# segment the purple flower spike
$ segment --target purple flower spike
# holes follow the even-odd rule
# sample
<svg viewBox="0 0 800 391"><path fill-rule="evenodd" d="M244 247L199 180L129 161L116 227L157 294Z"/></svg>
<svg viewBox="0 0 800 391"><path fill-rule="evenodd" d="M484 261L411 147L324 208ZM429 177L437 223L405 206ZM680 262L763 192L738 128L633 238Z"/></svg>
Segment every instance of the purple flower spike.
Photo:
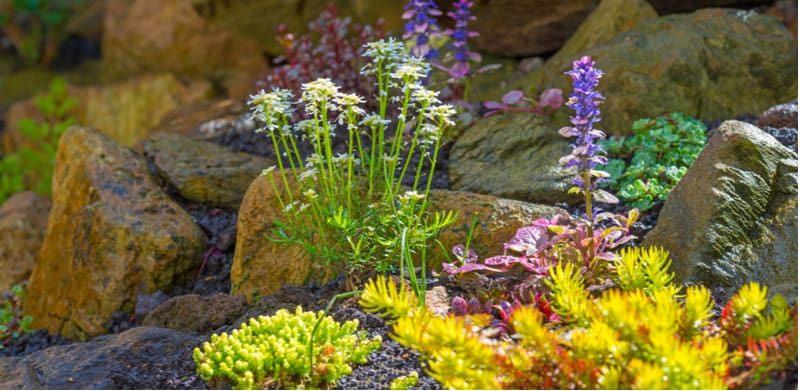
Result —
<svg viewBox="0 0 800 391"><path fill-rule="evenodd" d="M603 155L605 152L602 147L594 143L598 139L605 139L605 132L593 128L593 124L600 121L600 112L597 107L605 98L598 92L594 90L603 74L599 69L594 68L595 63L589 56L585 56L573 63L573 69L566 72L573 80L573 91L566 105L575 111L575 115L570 118L570 122L574 126L562 128L559 132L564 137L577 137L570 154L559 160L566 167L576 167L578 171L578 177L572 181L577 191L584 193L587 203L587 208L591 208L591 199L593 195L604 202L616 202L614 196L598 188L598 184L602 179L602 173L594 168L599 164L605 164L606 159Z"/></svg>
<svg viewBox="0 0 800 391"><path fill-rule="evenodd" d="M429 39L431 35L435 34L440 30L435 17L443 14L433 0L412 0L404 7L405 11L401 18L407 21L403 36L404 40L416 35L415 45L411 52L412 55L428 59L440 57L438 50L432 48L429 44Z"/></svg>
<svg viewBox="0 0 800 391"><path fill-rule="evenodd" d="M469 72L470 68L469 61L474 61L479 62L481 58L480 54L469 50L467 39L480 35L476 32L467 30L468 22L477 18L470 13L470 9L473 5L473 1L464 0L460 0L452 4L455 11L448 12L448 16L455 21L455 28L446 30L445 34L450 35L454 40L448 47L454 50L454 58L456 62L449 70L450 77L457 79L466 76Z"/></svg>

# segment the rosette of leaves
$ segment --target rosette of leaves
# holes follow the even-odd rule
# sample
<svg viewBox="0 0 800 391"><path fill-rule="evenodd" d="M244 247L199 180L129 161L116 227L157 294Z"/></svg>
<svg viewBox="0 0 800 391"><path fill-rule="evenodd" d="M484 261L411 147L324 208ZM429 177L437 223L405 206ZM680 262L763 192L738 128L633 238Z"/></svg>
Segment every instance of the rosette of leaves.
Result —
<svg viewBox="0 0 800 391"><path fill-rule="evenodd" d="M232 382L235 389L298 388L321 388L331 386L341 377L352 372L351 363L364 364L369 353L381 346L381 337L370 339L362 333L356 333L359 321L355 320L339 323L328 316L323 317L323 313L305 312L298 306L293 314L283 308L271 316L252 318L230 334L215 334L201 348L195 348L193 356L197 364L197 369L203 380L211 382L226 378Z"/></svg>
<svg viewBox="0 0 800 391"><path fill-rule="evenodd" d="M702 150L706 141L706 129L702 122L679 113L673 113L667 116L640 119L634 122L632 127L633 135L601 141L601 145L607 150L611 157L604 169L610 174L603 186L614 191L632 206L644 210L652 208L657 200L664 201L671 190L683 176Z"/></svg>
<svg viewBox="0 0 800 391"><path fill-rule="evenodd" d="M31 331L30 324L32 321L32 317L28 315L24 315L22 308L22 300L25 295L25 286L22 284L17 284L7 291L3 292L0 302L0 350L17 338Z"/></svg>
<svg viewBox="0 0 800 391"><path fill-rule="evenodd" d="M721 317L715 318L711 293L703 286L690 286L684 290L673 284L668 253L660 249L624 249L615 263L614 287L596 297L586 289L580 269L571 263L561 263L550 270L551 303L561 318L549 322L543 313L533 306L522 306L514 310L509 321L515 334L497 339L489 327L491 317L483 314L438 316L407 303L414 298L381 278L367 286L360 303L368 311L382 311L393 320L393 339L418 351L428 364L428 373L446 388L469 389L691 389L756 388L797 360L797 307L789 308L783 298L776 296L768 303L765 289L754 282L746 285L728 302Z"/></svg>

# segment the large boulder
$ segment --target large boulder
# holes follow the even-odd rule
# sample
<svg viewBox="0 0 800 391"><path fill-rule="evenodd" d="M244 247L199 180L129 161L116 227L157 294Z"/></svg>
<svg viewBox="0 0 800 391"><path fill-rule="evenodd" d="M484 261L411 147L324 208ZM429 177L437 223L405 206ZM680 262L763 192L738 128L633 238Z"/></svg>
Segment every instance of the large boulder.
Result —
<svg viewBox="0 0 800 391"><path fill-rule="evenodd" d="M723 293L726 298L748 281L756 281L769 287L772 293L780 293L793 300L797 298L797 155L757 127L738 121L726 121L719 127L695 162L668 197L654 229L645 236L644 246L661 246L670 251L673 269L679 282L698 282Z"/></svg>
<svg viewBox="0 0 800 391"><path fill-rule="evenodd" d="M570 179L577 174L574 169L566 169L558 163L559 158L571 152L569 141L558 133L559 128L542 115L522 112L509 112L494 115L479 121L465 131L457 140L450 151L449 176L453 190L466 191L537 203L552 204L563 201L572 203L578 201L579 197L567 194Z"/></svg>
<svg viewBox="0 0 800 391"><path fill-rule="evenodd" d="M102 86L78 87L68 87L68 95L77 101L77 105L71 110L70 115L83 125L101 129L116 141L130 147L146 136L167 114L180 107L191 103L205 101L213 91L209 82L196 80L186 83L181 81L171 74L162 73L136 77L125 81ZM35 106L35 100L32 98L18 102L11 106L7 118L7 128L3 135L3 148L6 153L12 152L21 145L34 146L22 133L15 125L21 118L31 118L39 122L44 121L43 115Z"/></svg>
<svg viewBox="0 0 800 391"><path fill-rule="evenodd" d="M14 195L6 200L0 207L0 271L0 292L7 290L16 284L27 280L30 275L35 263L35 258L43 241L51 204L50 200L35 193L26 191Z"/></svg>
<svg viewBox="0 0 800 391"><path fill-rule="evenodd" d="M622 134L630 133L631 124L636 119L661 115L665 112L678 112L707 121L731 118L744 113L758 114L770 106L797 98L797 44L792 35L775 18L739 10L705 9L691 14L668 15L642 23L608 41L584 50L574 57L549 60L540 68L518 82L519 87L540 90L551 87L562 88L567 95L571 89L571 79L563 73L572 67L571 61L583 55L590 55L604 74L597 89L607 98L601 108L603 120L598 127L609 132ZM557 116L557 123L566 123L566 109L561 116Z"/></svg>
<svg viewBox="0 0 800 391"><path fill-rule="evenodd" d="M134 312L137 294L164 289L181 280L185 274L200 262L206 242L206 236L186 212L166 195L150 175L147 162L132 151L114 142L98 130L81 127L71 127L62 135L56 157L53 185L53 203L44 240L30 279L29 291L24 303L24 311L33 317L33 328L47 328L50 333L57 333L72 339L83 340L106 332L113 313L117 311Z"/></svg>
<svg viewBox="0 0 800 391"><path fill-rule="evenodd" d="M213 79L226 86L230 95L238 98L245 97L251 86L252 80L268 70L255 37L238 35L214 23L210 23L197 13L193 6L194 0L168 0L155 2L148 0L110 0L106 4L102 45L105 76L114 78L124 75L158 72L169 72L181 75ZM262 18L264 14L251 16Z"/></svg>
<svg viewBox="0 0 800 391"><path fill-rule="evenodd" d="M253 155L232 151L213 143L195 140L178 134L163 133L154 135L142 144L143 153L153 161L157 173L176 189L181 196L189 200L216 206L220 206L233 210L238 209L242 199L251 182L266 168L274 164L273 160Z"/></svg>
<svg viewBox="0 0 800 391"><path fill-rule="evenodd" d="M275 27L279 24L285 24L289 32L300 35L308 31L308 23L314 20L331 4L335 4L339 18L349 17L357 23L374 25L379 18L383 19L387 31L402 31L404 21L400 17L405 2L393 0L339 0L335 1L325 0L262 0L258 1L196 1L198 12L211 21L241 35L254 38L259 44L261 49L273 56L284 54L276 36Z"/></svg>
<svg viewBox="0 0 800 391"><path fill-rule="evenodd" d="M474 38L475 45L482 51L494 54L512 57L539 55L556 50L567 40L571 34L598 4L598 0L575 0L566 2L549 0L501 0L484 3L477 1L473 14L478 18L469 25L470 30L476 30L480 35ZM440 8L449 9L450 2L439 1Z"/></svg>
<svg viewBox="0 0 800 391"><path fill-rule="evenodd" d="M289 284L299 285L310 279L314 280L323 274L319 269L324 265L313 265L309 256L300 246L279 244L269 240L265 235L273 235L274 221L284 219L274 189L267 177L259 176L252 184L243 201L239 212L234 260L231 270L232 295L245 295L250 303L277 291L283 286ZM470 247L483 256L503 253L502 244L512 238L518 228L530 224L538 217L550 217L556 214L567 215L564 211L558 208L464 192L434 191L431 195L430 211L458 211L457 221L440 233L439 240L447 251L456 245L466 242L473 216L479 217L479 223L475 228ZM445 259L437 245L428 256L431 267L438 268ZM285 200L285 189L279 182L275 186ZM290 182L291 188L296 188L295 182Z"/></svg>
<svg viewBox="0 0 800 391"><path fill-rule="evenodd" d="M653 19L659 16L647 0L602 0L598 6L592 12L580 25L559 50L548 61L553 62L571 60L581 56L583 52L593 47L607 42L621 33L630 30L643 21Z"/></svg>
<svg viewBox="0 0 800 391"><path fill-rule="evenodd" d="M122 333L100 337L87 342L52 347L19 357L0 357L0 389L172 389L179 388L196 389L206 386L194 373L196 365L192 358L192 350L203 343L205 337L157 327L137 327ZM174 378L177 373L194 374L187 378Z"/></svg>

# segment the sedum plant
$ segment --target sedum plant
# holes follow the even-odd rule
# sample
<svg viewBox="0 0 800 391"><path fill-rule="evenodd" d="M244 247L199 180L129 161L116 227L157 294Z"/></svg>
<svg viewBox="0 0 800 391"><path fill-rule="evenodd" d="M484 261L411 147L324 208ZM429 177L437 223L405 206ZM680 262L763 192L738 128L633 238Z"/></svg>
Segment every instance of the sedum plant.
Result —
<svg viewBox="0 0 800 391"><path fill-rule="evenodd" d="M271 316L252 318L230 334L214 334L209 342L204 342L202 349L195 348L193 356L197 364L198 372L206 382L225 378L233 382L235 389L298 388L319 388L331 386L341 377L352 372L351 363L365 363L369 354L382 345L380 336L369 339L362 333L356 333L359 321L353 320L340 324L328 316L323 317L323 313L305 312L298 306L293 314L283 308Z"/></svg>
<svg viewBox="0 0 800 391"><path fill-rule="evenodd" d="M683 291L672 283L668 254L661 249L626 249L614 263L616 288L608 289L597 298L586 289L580 269L570 262L559 263L550 270L551 300L561 320L549 323L544 314L533 306L521 306L511 313L508 325L511 329L504 339L497 338L488 314L439 316L414 305L415 298L392 282L379 278L367 285L359 303L369 312L381 312L393 321L393 339L420 352L429 365L428 373L446 388L517 389L694 389L751 388L767 382L770 375L783 370L797 358L797 309L788 307L784 299L776 295L767 307L766 289L755 283L746 284L728 303L720 318L715 318L710 291L703 286L690 286Z"/></svg>
<svg viewBox="0 0 800 391"><path fill-rule="evenodd" d="M29 315L24 315L22 307L22 301L26 293L24 284L18 284L13 286L10 290L4 291L0 300L0 350L4 349L4 346L10 343L15 339L31 331L29 326L33 318Z"/></svg>
<svg viewBox="0 0 800 391"><path fill-rule="evenodd" d="M399 271L403 277L407 271L418 296L424 297L426 247L442 228L455 221L455 213L428 212L428 201L443 131L452 125L453 107L440 102L436 93L421 85L431 67L421 58L401 55L402 45L391 39L366 44L365 56L370 59L362 71L364 77L375 80L379 93L374 97L379 103L377 112L368 112L360 107L365 99L355 94L344 93L329 79L320 79L303 85L303 93L296 102L291 91L280 89L252 95L250 101L254 117L266 124L260 131L268 134L278 154L278 176L274 175L274 167L265 171L278 195L278 184L291 190L290 178L296 178L300 188L278 199L285 216L272 234L272 240L302 245L325 271L325 278L345 272L352 286L365 273ZM336 132L346 132L348 141L346 153L334 153L332 140ZM294 103L303 103L308 119L295 123L291 121ZM312 145L314 153L303 160L297 144L304 140ZM399 108L389 113L389 102L398 102ZM403 187L403 177L413 178L409 187ZM416 260L421 270L417 278ZM422 157L412 165L414 156Z"/></svg>
<svg viewBox="0 0 800 391"><path fill-rule="evenodd" d="M5 155L0 160L0 203L13 194L28 189L32 190L41 195L50 196L52 177L55 161L55 155L60 137L64 130L76 122L68 113L78 103L68 95L66 82L60 78L55 78L51 83L47 94L35 97L35 106L44 116L44 122L38 122L28 118L20 120L16 125L22 134L29 143L21 146L13 153Z"/></svg>
<svg viewBox="0 0 800 391"><path fill-rule="evenodd" d="M706 139L706 129L702 122L679 113L673 113L668 116L641 119L633 122L633 136L622 137L601 142L611 155L618 157L609 160L605 168L609 173L608 181L604 186L613 190L634 207L644 210L652 208L657 200L664 201L671 190L683 176L704 147Z"/></svg>

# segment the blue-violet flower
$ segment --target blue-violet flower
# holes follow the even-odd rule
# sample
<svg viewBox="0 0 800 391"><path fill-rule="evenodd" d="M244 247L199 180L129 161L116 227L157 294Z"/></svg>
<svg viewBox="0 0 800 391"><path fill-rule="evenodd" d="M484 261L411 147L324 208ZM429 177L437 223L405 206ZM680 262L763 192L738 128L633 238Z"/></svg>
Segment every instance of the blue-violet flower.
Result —
<svg viewBox="0 0 800 391"><path fill-rule="evenodd" d="M438 32L439 27L436 21L435 17L442 14L433 0L412 0L404 7L405 11L401 19L410 20L406 23L403 39L407 39L413 36L416 36L415 44L411 52L412 55L429 59L439 57L439 52L430 46L429 41L430 36Z"/></svg>
<svg viewBox="0 0 800 391"><path fill-rule="evenodd" d="M454 50L454 55L455 63L449 70L450 77L459 78L465 76L470 70L469 60L480 62L482 57L476 52L470 51L468 46L467 39L478 36L478 32L467 30L467 25L470 20L474 20L477 18L470 13L470 9L473 5L473 1L464 0L460 0L451 4L455 10L446 14L455 21L455 29L446 29L445 33L453 38L453 42L448 47Z"/></svg>

